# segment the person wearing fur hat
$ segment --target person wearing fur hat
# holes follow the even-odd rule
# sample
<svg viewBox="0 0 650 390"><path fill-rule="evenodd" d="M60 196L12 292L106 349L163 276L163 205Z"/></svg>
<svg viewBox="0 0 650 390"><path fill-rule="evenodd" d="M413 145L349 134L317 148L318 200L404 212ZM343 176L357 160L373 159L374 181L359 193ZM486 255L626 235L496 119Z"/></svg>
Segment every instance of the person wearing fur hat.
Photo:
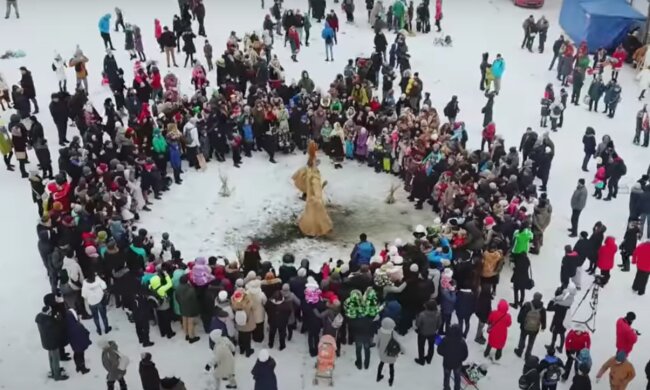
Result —
<svg viewBox="0 0 650 390"><path fill-rule="evenodd" d="M158 371L150 353L146 352L141 354L141 360L139 364L139 373L142 385L143 390L160 390L160 379Z"/></svg>
<svg viewBox="0 0 650 390"><path fill-rule="evenodd" d="M124 377L129 363L128 357L120 352L117 345L114 341L110 340L111 341L104 341L99 345L102 349L101 359L103 366L107 372L106 380L108 390L114 390L115 382L119 382L120 390L127 390L127 385Z"/></svg>
<svg viewBox="0 0 650 390"><path fill-rule="evenodd" d="M229 383L226 386L227 389L232 389L237 388L237 385L235 377L235 347L228 337L224 336L219 328L210 332L209 336L214 345L212 349L213 355L210 361L206 366L206 372L213 368L213 373L216 383L216 390L220 389L220 383L222 379L227 379Z"/></svg>
<svg viewBox="0 0 650 390"><path fill-rule="evenodd" d="M270 355L267 349L262 349L259 353L256 361L251 372L255 383L254 390L278 390L278 386L275 371L276 362Z"/></svg>
<svg viewBox="0 0 650 390"><path fill-rule="evenodd" d="M636 375L634 367L627 359L627 354L623 351L618 351L615 356L607 360L601 367L596 376L597 383L608 370L609 372L609 378L610 388L613 390L626 390L629 383L634 379Z"/></svg>

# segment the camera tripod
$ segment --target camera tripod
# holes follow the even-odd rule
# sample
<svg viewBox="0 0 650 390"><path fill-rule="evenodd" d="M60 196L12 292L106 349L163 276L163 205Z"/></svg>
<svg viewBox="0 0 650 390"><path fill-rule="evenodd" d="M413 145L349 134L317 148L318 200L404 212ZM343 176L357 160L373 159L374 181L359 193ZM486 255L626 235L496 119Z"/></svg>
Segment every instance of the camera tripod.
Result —
<svg viewBox="0 0 650 390"><path fill-rule="evenodd" d="M585 292L582 298L576 307L572 315L572 322L580 324L584 324L593 334L596 330L596 318L598 302L599 290L601 286L597 277L589 288ZM582 321L578 321L573 319L579 309L586 299L591 291L591 295L589 305L591 309L591 313L587 319Z"/></svg>

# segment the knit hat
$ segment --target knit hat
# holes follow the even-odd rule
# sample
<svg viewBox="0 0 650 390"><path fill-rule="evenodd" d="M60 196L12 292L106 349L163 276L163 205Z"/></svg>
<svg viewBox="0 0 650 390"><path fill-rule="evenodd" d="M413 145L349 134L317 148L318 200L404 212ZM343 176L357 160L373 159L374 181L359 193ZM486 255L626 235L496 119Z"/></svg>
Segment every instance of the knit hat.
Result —
<svg viewBox="0 0 650 390"><path fill-rule="evenodd" d="M228 294L227 291L223 290L218 293L218 301L221 302L226 302L228 298Z"/></svg>
<svg viewBox="0 0 650 390"><path fill-rule="evenodd" d="M417 264L415 263L414 263L410 265L409 270L414 273L415 273L419 272L419 268Z"/></svg>
<svg viewBox="0 0 650 390"><path fill-rule="evenodd" d="M309 278L308 276L307 282L305 287L308 288L316 289L320 287L318 285L314 278L310 276Z"/></svg>
<svg viewBox="0 0 650 390"><path fill-rule="evenodd" d="M105 231L99 231L97 234L97 240L100 242L105 242L107 238L107 232Z"/></svg>
<svg viewBox="0 0 650 390"><path fill-rule="evenodd" d="M212 342L216 342L222 335L222 330L220 329L214 329L209 333L209 337Z"/></svg>
<svg viewBox="0 0 650 390"><path fill-rule="evenodd" d="M425 229L423 225L420 224L416 226L414 232L417 233L425 233Z"/></svg>
<svg viewBox="0 0 650 390"><path fill-rule="evenodd" d="M493 226L495 223L495 221L493 217L491 216L487 216L483 221L485 226Z"/></svg>
<svg viewBox="0 0 650 390"><path fill-rule="evenodd" d="M397 255L393 256L392 256L390 260L394 265L402 265L403 263L403 259L401 256Z"/></svg>
<svg viewBox="0 0 650 390"><path fill-rule="evenodd" d="M633 312L628 312L625 317L626 320L630 323L632 323L636 318L636 314Z"/></svg>
<svg viewBox="0 0 650 390"><path fill-rule="evenodd" d="M87 246L84 251L87 256L90 257L98 257L97 250L94 246Z"/></svg>
<svg viewBox="0 0 650 390"><path fill-rule="evenodd" d="M543 297L542 293L538 292L535 292L533 296L533 300L536 301L541 301Z"/></svg>
<svg viewBox="0 0 650 390"><path fill-rule="evenodd" d="M394 242L394 245L398 248L403 246L403 242L401 238L396 238Z"/></svg>
<svg viewBox="0 0 650 390"><path fill-rule="evenodd" d="M288 292L286 293L290 292L290 287L288 283L284 283L282 286L282 292Z"/></svg>
<svg viewBox="0 0 650 390"><path fill-rule="evenodd" d="M307 270L305 268L301 268L297 271L297 275L300 277L305 277L307 274Z"/></svg>
<svg viewBox="0 0 650 390"><path fill-rule="evenodd" d="M382 259L381 256L377 255L373 256L372 256L370 260L370 263L382 263Z"/></svg>
<svg viewBox="0 0 650 390"><path fill-rule="evenodd" d="M267 349L263 349L259 352L258 356L258 360L261 362L265 362L268 361L269 357L270 357L269 352Z"/></svg>

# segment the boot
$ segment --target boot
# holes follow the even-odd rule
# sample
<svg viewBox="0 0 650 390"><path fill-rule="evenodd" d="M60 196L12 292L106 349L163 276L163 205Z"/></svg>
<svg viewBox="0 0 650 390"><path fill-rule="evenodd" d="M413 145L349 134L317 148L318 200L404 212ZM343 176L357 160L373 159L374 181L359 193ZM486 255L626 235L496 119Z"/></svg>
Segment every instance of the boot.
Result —
<svg viewBox="0 0 650 390"><path fill-rule="evenodd" d="M482 336L477 336L474 341L479 344L482 345L484 345L486 343L486 339Z"/></svg>
<svg viewBox="0 0 650 390"><path fill-rule="evenodd" d="M425 364L425 359L419 358L415 358L414 361L418 364L422 366Z"/></svg>

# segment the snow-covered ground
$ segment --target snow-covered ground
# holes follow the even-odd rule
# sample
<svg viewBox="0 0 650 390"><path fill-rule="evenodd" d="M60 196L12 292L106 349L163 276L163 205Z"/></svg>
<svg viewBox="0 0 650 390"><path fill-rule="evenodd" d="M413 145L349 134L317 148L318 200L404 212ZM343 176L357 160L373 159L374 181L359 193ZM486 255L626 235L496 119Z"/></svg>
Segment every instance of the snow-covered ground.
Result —
<svg viewBox="0 0 650 390"><path fill-rule="evenodd" d="M561 32L557 24L561 0L550 0L541 11L530 11L514 7L509 0L458 0L444 2L444 33L453 36L454 48L433 47L433 34L408 38L413 70L418 71L439 113L452 95L459 95L462 119L468 124L471 146L479 146L484 99L478 90L480 53L503 54L507 65L494 116L498 133L504 136L508 146L517 145L525 127L539 124L539 102L546 82L555 82L554 73L547 71L552 42ZM185 174L183 186L176 186L143 217L142 224L154 233L167 231L188 260L198 255L233 255L249 239L267 231L274 221L299 213L302 205L289 177L306 161L304 155L280 156L276 165L268 164L261 155L247 160L238 171L229 164L211 164L206 172ZM29 185L16 174L0 170L2 217L0 231L4 282L0 284L0 306L3 310L0 326L0 389L101 389L105 376L96 344L85 353L91 373L84 376L75 373L72 362L64 364L72 379L57 384L47 379L47 357L41 346L34 319L48 286L36 247L36 208L31 202ZM1 50L24 50L28 57L16 60L0 60L0 70L11 83L19 82L19 66L27 66L33 73L46 132L54 146L55 130L48 112L49 94L57 89L56 77L50 66L55 50L68 59L78 43L89 58L90 97L98 109L110 92L99 85L104 50L97 28L98 17L119 5L127 22L141 26L147 55L163 61L153 37L153 18L159 18L168 26L177 10L176 0L142 0L112 4L88 1L24 1L20 3L22 20L3 20L0 24ZM629 169L621 184L629 185L648 169L648 150L631 145L638 90L631 69L622 70L623 100L614 119L572 105L566 110L564 128L551 136L557 146L548 189L554 212L541 254L532 259L536 287L548 301L559 282L559 265L564 245L574 241L566 236L570 215L569 198L579 177L592 178L579 170L582 157L581 137L587 125L596 128L597 138L610 133ZM360 232L365 231L376 246L398 237L409 239L412 225L431 221L430 211L414 211L400 190L398 203L386 206L384 199L395 178L351 163L336 171L324 162L323 175L329 182L325 193L337 210L333 239L318 241L301 239L263 255L275 262L284 250L293 250L298 258L308 257L315 265L332 257L345 259ZM325 63L319 24L313 23L311 46L300 51L298 64L290 62L288 50L276 45L276 51L290 78L296 78L306 68L318 86L325 87L343 68L347 59L369 54L373 36L366 23L365 2L357 0L356 26L346 25L341 11L337 11L342 22L334 63ZM634 295L630 288L634 274L615 271L607 288L601 291L596 333L592 346L594 370L615 352L614 320L631 310L637 312L635 327L644 333L650 323L646 298ZM160 339L156 328L150 332L156 345L150 349L161 375L179 375L191 390L207 388L209 377L202 370L210 355L206 338L190 346L179 335L172 341ZM231 29L240 33L261 28L264 11L257 0L239 1L207 0L206 31L218 55ZM276 371L282 390L310 389L314 363L307 353L305 340L299 334L283 353L271 352L278 363ZM406 339L407 351L396 364L396 386L414 388L437 388L443 379L439 356L431 366L421 367L413 363L417 348L412 333ZM628 213L626 192L610 203L590 199L581 219L581 228L588 231L596 220L603 221L618 241L622 238ZM132 360L126 379L132 389L140 388L136 365L141 351L133 327L121 312L110 310L111 337ZM513 325L501 363L490 367L489 375L480 384L514 389L523 363L512 352L520 332ZM530 14L547 16L551 24L546 54L531 54L520 49L522 20ZM375 381L376 351L370 371L361 373L353 367L354 349L346 346L335 371L337 388L369 388ZM638 372L629 389L641 389L645 384L642 373L650 354L643 334L630 358ZM237 358L237 375L241 390L253 387L249 372L255 359ZM123 48L123 33L112 33L117 59L129 77L132 66ZM230 198L219 197L219 169L228 176L235 191ZM512 299L507 268L498 292L498 298ZM551 336L549 331L538 336L534 352L541 356ZM479 347L470 339L470 360L484 362ZM178 70L183 90L190 91L189 70ZM285 7L306 9L307 0L285 0ZM196 39L198 58L202 59L203 39ZM74 74L70 69L68 85L74 85ZM606 389L606 380L593 388ZM339 6L329 1L328 8ZM92 331L92 321L85 324Z"/></svg>

